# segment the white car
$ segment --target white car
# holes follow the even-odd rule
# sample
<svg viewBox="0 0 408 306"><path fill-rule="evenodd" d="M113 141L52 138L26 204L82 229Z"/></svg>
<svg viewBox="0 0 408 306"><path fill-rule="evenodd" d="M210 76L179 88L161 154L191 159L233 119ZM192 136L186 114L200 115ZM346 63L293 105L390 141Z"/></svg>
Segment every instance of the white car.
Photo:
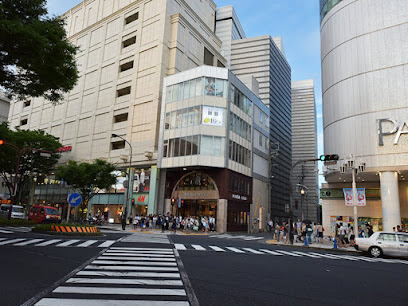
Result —
<svg viewBox="0 0 408 306"><path fill-rule="evenodd" d="M26 215L22 206L18 205L13 205L12 209L11 218L22 219L26 219ZM2 204L0 207L0 216L3 218L8 218L9 208L10 210L10 204Z"/></svg>
<svg viewBox="0 0 408 306"><path fill-rule="evenodd" d="M380 257L384 255L403 257L408 257L408 234L401 232L376 232L368 238L357 238L355 244L355 249L365 252L369 252L370 255L374 257Z"/></svg>

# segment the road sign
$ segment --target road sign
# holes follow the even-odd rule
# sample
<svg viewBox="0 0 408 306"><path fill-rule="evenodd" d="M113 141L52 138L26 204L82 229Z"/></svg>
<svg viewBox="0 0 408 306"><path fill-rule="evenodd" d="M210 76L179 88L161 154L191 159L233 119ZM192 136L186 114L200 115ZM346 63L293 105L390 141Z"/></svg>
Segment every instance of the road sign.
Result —
<svg viewBox="0 0 408 306"><path fill-rule="evenodd" d="M129 184L128 180L124 180L123 183L122 183L125 188L128 188Z"/></svg>
<svg viewBox="0 0 408 306"><path fill-rule="evenodd" d="M74 193L69 196L68 201L71 206L75 207L81 204L82 200L82 198L80 194L78 193Z"/></svg>
<svg viewBox="0 0 408 306"><path fill-rule="evenodd" d="M285 204L285 212L288 213L290 212L290 209L289 204Z"/></svg>

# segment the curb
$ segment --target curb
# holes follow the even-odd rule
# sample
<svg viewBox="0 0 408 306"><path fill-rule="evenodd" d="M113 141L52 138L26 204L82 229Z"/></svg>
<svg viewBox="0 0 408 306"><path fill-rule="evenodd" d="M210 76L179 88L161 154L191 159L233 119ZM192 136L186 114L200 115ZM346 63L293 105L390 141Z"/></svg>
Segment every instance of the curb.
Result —
<svg viewBox="0 0 408 306"><path fill-rule="evenodd" d="M273 242L269 242L273 240L269 240L265 242L271 245L288 247L292 247L306 249L323 250L327 251L331 251L349 254L359 254L363 252L355 250L349 251L343 250L341 249L325 248L310 246L299 245L283 244Z"/></svg>

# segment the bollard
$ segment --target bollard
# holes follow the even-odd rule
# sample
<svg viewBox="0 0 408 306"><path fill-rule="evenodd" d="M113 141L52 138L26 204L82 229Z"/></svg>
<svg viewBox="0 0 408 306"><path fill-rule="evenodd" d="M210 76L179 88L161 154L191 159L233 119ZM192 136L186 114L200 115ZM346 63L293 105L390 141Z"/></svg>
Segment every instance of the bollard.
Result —
<svg viewBox="0 0 408 306"><path fill-rule="evenodd" d="M333 242L334 244L333 249L337 249L337 239L335 238L334 237Z"/></svg>
<svg viewBox="0 0 408 306"><path fill-rule="evenodd" d="M308 239L306 235L304 238L304 246L308 246Z"/></svg>

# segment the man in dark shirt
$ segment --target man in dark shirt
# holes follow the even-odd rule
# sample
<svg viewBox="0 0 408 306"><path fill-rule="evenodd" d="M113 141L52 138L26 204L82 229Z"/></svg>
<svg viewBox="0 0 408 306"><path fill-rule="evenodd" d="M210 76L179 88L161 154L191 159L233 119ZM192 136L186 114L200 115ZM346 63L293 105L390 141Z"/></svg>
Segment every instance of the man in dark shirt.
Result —
<svg viewBox="0 0 408 306"><path fill-rule="evenodd" d="M373 236L374 231L373 233L372 226L370 225L368 225L368 236L369 238L372 234Z"/></svg>

